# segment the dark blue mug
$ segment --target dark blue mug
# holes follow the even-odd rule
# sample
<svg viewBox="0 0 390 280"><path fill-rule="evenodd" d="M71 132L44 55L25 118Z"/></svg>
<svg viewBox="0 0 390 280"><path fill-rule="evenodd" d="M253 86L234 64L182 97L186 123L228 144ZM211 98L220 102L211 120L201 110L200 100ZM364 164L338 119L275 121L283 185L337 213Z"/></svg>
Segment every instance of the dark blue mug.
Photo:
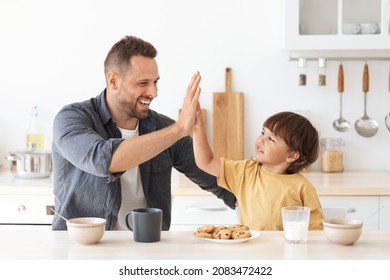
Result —
<svg viewBox="0 0 390 280"><path fill-rule="evenodd" d="M126 224L127 228L133 232L134 241L139 242L156 242L160 241L161 237L162 219L162 210L157 208L137 208L126 214ZM129 216L131 216L131 225L129 222Z"/></svg>

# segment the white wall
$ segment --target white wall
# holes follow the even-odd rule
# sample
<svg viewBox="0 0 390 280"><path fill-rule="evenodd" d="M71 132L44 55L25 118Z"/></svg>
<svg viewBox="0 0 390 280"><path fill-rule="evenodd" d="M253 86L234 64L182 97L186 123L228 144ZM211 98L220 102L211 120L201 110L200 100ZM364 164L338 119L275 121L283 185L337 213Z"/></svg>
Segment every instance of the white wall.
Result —
<svg viewBox="0 0 390 280"><path fill-rule="evenodd" d="M24 149L24 139L31 106L38 104L48 143L51 139L51 125L56 112L65 104L86 99L99 94L104 88L103 61L110 47L123 36L129 34L138 36L153 43L159 51L158 60L161 79L159 83L159 97L153 101L152 108L176 119L187 84L194 71L199 70L202 75L202 105L208 112L208 128L211 137L212 93L224 90L224 67L231 67L233 76L233 90L245 92L245 156L251 156L254 140L258 134L266 117L280 110L298 110L307 111L307 115L319 129L322 137L341 137L346 141L345 154L345 166L347 170L390 168L390 133L384 125L384 117L390 110L390 94L387 90L387 76L389 66L387 62L371 62L370 90L368 98L368 114L380 123L379 133L374 138L364 138L358 135L353 128L344 133L335 132L331 123L338 118L337 62L328 62L326 87L317 87L317 69L315 63L309 63L308 82L307 87L298 87L298 63L288 61L289 52L280 49L280 23L281 1L252 0L198 0L194 1L172 0L144 0L140 1L122 0L57 1L45 0L15 0L0 2L0 76L1 92L0 115L0 164L9 165L4 158L11 150ZM344 62L345 79L344 117L353 123L363 115L363 95L361 91L363 62Z"/></svg>

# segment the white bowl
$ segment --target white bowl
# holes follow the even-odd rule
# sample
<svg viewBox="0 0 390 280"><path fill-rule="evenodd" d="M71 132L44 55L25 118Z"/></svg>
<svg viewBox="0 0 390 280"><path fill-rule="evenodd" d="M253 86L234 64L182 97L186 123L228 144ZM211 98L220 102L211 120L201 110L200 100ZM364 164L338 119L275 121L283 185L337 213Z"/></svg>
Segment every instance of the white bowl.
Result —
<svg viewBox="0 0 390 280"><path fill-rule="evenodd" d="M323 222L323 229L324 233L328 240L334 243L342 245L351 245L355 243L360 237L362 232L363 222L359 220L355 219L341 218L335 218L331 219L325 219Z"/></svg>
<svg viewBox="0 0 390 280"><path fill-rule="evenodd" d="M82 218L73 218L67 220L67 226L69 235L71 239L80 244L86 245L95 244L100 241L104 234L105 228L106 220L102 218L90 217L84 217Z"/></svg>

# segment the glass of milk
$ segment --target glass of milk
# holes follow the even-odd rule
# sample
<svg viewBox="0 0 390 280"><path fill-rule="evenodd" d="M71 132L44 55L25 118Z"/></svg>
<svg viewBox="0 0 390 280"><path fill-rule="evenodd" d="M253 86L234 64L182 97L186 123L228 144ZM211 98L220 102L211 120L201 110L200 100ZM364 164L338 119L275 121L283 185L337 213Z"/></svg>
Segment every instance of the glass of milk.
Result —
<svg viewBox="0 0 390 280"><path fill-rule="evenodd" d="M282 215L283 227L285 239L288 243L301 244L307 242L307 238L309 225L310 215L310 208L306 207L298 206L288 206L282 208Z"/></svg>

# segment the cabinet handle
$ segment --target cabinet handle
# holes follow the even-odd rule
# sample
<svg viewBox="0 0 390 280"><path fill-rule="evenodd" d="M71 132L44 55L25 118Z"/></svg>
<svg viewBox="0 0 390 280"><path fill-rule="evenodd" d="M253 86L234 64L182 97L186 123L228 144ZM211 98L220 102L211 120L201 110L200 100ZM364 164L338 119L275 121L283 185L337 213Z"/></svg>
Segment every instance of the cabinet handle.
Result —
<svg viewBox="0 0 390 280"><path fill-rule="evenodd" d="M346 208L346 213L355 213L356 211L356 209L354 208Z"/></svg>
<svg viewBox="0 0 390 280"><path fill-rule="evenodd" d="M185 208L187 210L185 211L194 212L213 212L226 211L227 209L227 207L217 206L189 206Z"/></svg>
<svg viewBox="0 0 390 280"><path fill-rule="evenodd" d="M22 204L18 206L17 210L19 214L24 214L27 210L26 206Z"/></svg>

